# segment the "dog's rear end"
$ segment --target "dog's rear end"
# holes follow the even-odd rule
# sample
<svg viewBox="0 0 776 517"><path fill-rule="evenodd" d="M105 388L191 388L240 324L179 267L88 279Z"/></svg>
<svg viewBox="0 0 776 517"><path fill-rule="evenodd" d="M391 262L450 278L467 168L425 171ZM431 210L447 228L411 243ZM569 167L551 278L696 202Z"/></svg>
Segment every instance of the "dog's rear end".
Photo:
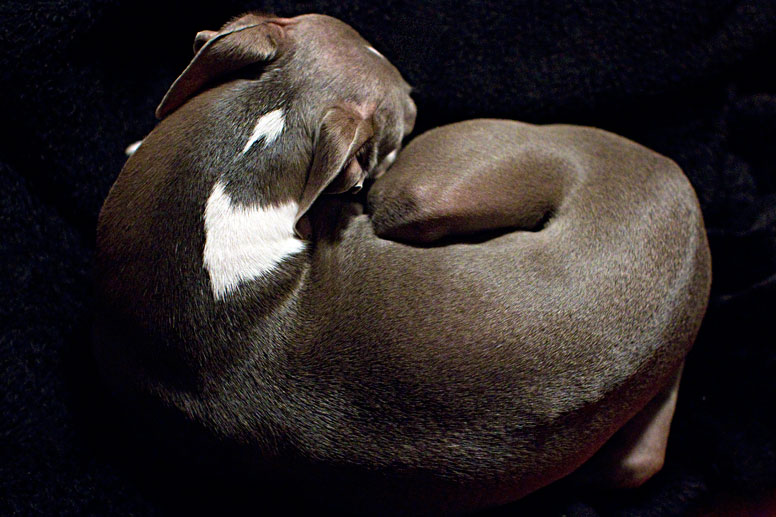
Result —
<svg viewBox="0 0 776 517"><path fill-rule="evenodd" d="M336 371L342 387L318 386L319 393L348 393L362 417L354 436L342 433L346 458L364 457L383 472L404 471L423 497L435 500L444 492L454 508L512 500L566 474L590 457L614 432L673 382L699 327L709 290L709 254L700 212L689 183L673 162L633 143L600 130L567 126L536 126L505 121L472 121L439 128L415 139L370 190L371 217L361 214L359 204L333 198L320 204L317 253L312 259L321 300L310 311L325 317L324 337L311 347L306 362L311 378L314 371ZM481 221L491 238L480 242L476 234L456 241L453 222L464 213L468 221ZM381 233L425 242L417 248L373 238L374 226ZM487 204L510 181L508 206ZM433 471L438 492L412 476ZM381 302L353 304L353 292L361 297ZM613 479L616 484L632 484L628 479Z"/></svg>
<svg viewBox="0 0 776 517"><path fill-rule="evenodd" d="M709 256L699 210L690 185L672 162L628 141L602 131L564 126L538 127L503 121L477 121L443 128L416 139L370 190L370 218L357 198L321 195L358 190L365 178L387 168L416 117L407 85L396 70L347 26L329 18L311 16L287 19L250 15L197 37L197 56L159 106L162 121L128 161L100 213L97 262L99 305L95 351L107 380L129 399L148 398L259 457L262 462L308 480L318 475L339 481L341 499L405 509L464 510L511 501L572 471L672 380L696 334L709 292ZM485 230L502 232L488 241L435 244L438 238ZM381 239L378 234L426 242L417 246Z"/></svg>

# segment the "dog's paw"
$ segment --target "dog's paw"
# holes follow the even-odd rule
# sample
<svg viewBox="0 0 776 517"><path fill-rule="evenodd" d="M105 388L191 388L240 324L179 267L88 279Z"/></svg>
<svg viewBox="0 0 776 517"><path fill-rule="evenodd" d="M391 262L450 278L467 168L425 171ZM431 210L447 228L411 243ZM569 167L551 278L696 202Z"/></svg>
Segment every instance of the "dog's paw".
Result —
<svg viewBox="0 0 776 517"><path fill-rule="evenodd" d="M125 152L125 153L128 157L133 155L140 146L142 144L142 140L140 140L133 143L126 147Z"/></svg>

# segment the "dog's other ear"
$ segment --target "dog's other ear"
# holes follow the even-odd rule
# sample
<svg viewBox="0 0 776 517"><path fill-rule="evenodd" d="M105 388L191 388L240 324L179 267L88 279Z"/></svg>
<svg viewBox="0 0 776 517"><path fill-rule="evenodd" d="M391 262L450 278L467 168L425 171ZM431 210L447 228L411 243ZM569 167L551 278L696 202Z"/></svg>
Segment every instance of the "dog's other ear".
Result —
<svg viewBox="0 0 776 517"><path fill-rule="evenodd" d="M222 76L249 65L271 60L278 50L278 43L283 34L283 29L279 24L263 22L229 29L222 32L204 31L197 34L194 44L196 55L184 71L175 81L167 92L156 110L156 118L161 119L176 109L210 82Z"/></svg>
<svg viewBox="0 0 776 517"><path fill-rule="evenodd" d="M211 31L208 30L204 31L200 31L195 37L193 48L194 54L198 53L207 41L218 35L218 31Z"/></svg>
<svg viewBox="0 0 776 517"><path fill-rule="evenodd" d="M294 227L297 236L306 237L305 233L300 226L300 220L322 193L342 193L361 186L366 174L356 157L359 150L374 134L372 118L364 115L351 107L339 106L329 109L324 116L318 132L314 146L312 163L300 201Z"/></svg>

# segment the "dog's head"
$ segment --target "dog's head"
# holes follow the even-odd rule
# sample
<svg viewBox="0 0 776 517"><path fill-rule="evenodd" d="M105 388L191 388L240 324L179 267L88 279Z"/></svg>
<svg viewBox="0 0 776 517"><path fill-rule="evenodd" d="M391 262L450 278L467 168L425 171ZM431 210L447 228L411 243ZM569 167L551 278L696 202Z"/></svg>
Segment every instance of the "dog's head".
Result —
<svg viewBox="0 0 776 517"><path fill-rule="evenodd" d="M288 19L259 14L247 14L227 23L218 31L203 31L197 34L194 45L195 57L170 88L156 111L157 117L162 119L206 88L244 71L250 72L242 76L265 82L264 92L273 92L293 105L294 119L304 130L299 133L312 139L312 153L304 184L299 186L297 223L321 193L338 193L358 190L367 176L381 174L396 156L405 135L411 132L415 122L416 108L409 95L411 88L392 64L348 25L331 17L312 14Z"/></svg>

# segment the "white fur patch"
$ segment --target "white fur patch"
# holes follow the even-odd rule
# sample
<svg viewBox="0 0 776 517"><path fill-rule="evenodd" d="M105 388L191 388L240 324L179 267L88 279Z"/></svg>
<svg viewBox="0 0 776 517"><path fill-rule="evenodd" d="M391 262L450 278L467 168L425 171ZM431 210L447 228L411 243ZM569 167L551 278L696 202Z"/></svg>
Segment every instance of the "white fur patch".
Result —
<svg viewBox="0 0 776 517"><path fill-rule="evenodd" d="M388 167L393 164L398 154L398 150L394 148L394 150L389 153L389 154L385 156L384 161L386 167Z"/></svg>
<svg viewBox="0 0 776 517"><path fill-rule="evenodd" d="M126 147L125 152L125 153L128 157L135 153L142 143L142 139L133 143Z"/></svg>
<svg viewBox="0 0 776 517"><path fill-rule="evenodd" d="M370 46L366 46L367 50L373 53L379 57L383 59L387 59L381 53L374 48Z"/></svg>
<svg viewBox="0 0 776 517"><path fill-rule="evenodd" d="M375 176L373 177L377 178L381 177L394 162L397 157L398 153L398 149L395 149L385 156L376 169Z"/></svg>
<svg viewBox="0 0 776 517"><path fill-rule="evenodd" d="M245 154L258 140L263 139L264 146L269 145L281 135L285 126L285 112L281 109L277 109L265 114L259 118L251 135L242 150L242 154Z"/></svg>
<svg viewBox="0 0 776 517"><path fill-rule="evenodd" d="M209 274L214 297L221 299L238 287L240 283L266 275L287 257L304 249L304 242L294 236L293 226L298 207L297 203L291 202L275 206L264 207L258 206L234 206L230 198L225 192L223 184L219 181L215 185L206 205L204 216L205 241L203 263Z"/></svg>

